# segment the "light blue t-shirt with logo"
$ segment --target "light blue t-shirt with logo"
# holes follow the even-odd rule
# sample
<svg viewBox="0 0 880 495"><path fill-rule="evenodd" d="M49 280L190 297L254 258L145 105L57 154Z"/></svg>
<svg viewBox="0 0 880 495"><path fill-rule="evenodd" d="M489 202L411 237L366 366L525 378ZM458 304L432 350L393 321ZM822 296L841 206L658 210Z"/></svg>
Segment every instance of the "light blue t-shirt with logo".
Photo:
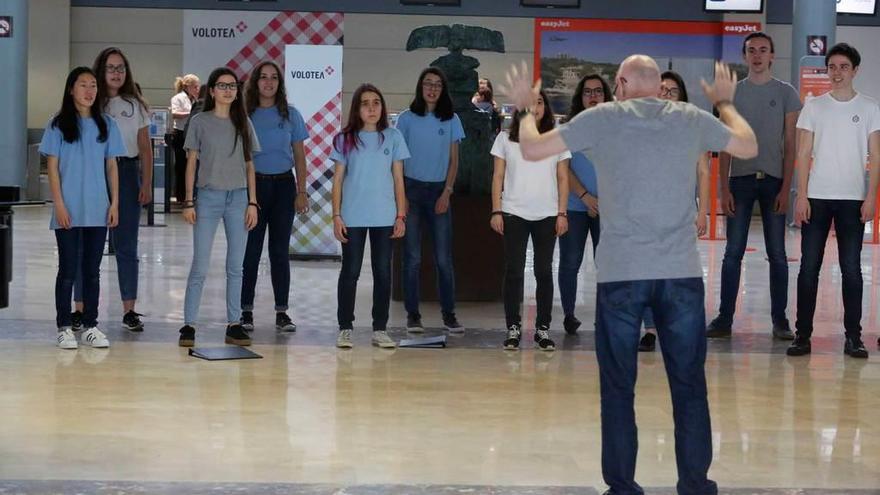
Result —
<svg viewBox="0 0 880 495"><path fill-rule="evenodd" d="M362 131L358 133L358 147L351 150L346 154L342 154L342 134L336 137L330 159L345 166L345 175L342 192L341 217L347 227L385 227L393 225L397 214L392 167L393 161L404 160L410 157L409 149L400 132L392 127L381 131Z"/></svg>
<svg viewBox="0 0 880 495"><path fill-rule="evenodd" d="M401 133L413 157L404 161L404 175L409 178L425 182L442 182L446 180L450 157L450 147L452 143L461 141L465 135L460 119L455 113L450 120L442 121L431 112L427 112L423 117L407 109L399 115L396 127Z"/></svg>
<svg viewBox="0 0 880 495"><path fill-rule="evenodd" d="M106 175L106 158L124 156L128 153L117 123L109 115L103 115L107 125L107 139L103 142L99 142L99 129L92 118L79 118L80 139L72 143L65 141L61 130L52 126L51 120L46 127L38 150L43 156L57 156L63 201L71 219L71 227L101 227L107 225L109 205L108 189ZM54 209L49 228L54 230L61 228L56 219Z"/></svg>
<svg viewBox="0 0 880 495"><path fill-rule="evenodd" d="M570 164L570 169L585 188L589 194L598 197L598 190L596 172L593 162L581 152L573 152ZM569 195L568 204L567 208L571 211L586 212L588 211L587 207L573 190Z"/></svg>
<svg viewBox="0 0 880 495"><path fill-rule="evenodd" d="M308 138L308 133L302 116L299 111L292 106L288 106L289 116L287 120L283 118L275 106L268 108L258 108L254 110L250 117L260 144L261 150L253 154L253 159L256 172L263 174L279 174L291 170L294 160L291 144L301 142Z"/></svg>

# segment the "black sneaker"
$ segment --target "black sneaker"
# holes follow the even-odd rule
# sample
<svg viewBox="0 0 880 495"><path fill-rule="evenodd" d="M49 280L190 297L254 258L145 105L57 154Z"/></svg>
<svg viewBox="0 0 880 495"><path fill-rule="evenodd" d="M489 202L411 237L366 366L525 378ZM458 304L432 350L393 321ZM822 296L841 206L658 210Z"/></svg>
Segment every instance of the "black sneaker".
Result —
<svg viewBox="0 0 880 495"><path fill-rule="evenodd" d="M444 325L448 332L453 333L465 333L465 327L458 321L456 316L454 312L450 313L443 313L443 321Z"/></svg>
<svg viewBox="0 0 880 495"><path fill-rule="evenodd" d="M857 337L846 337L845 342L844 353L854 358L867 359L868 357L868 353L860 337L856 336Z"/></svg>
<svg viewBox="0 0 880 495"><path fill-rule="evenodd" d="M245 331L241 324L231 324L227 326L225 339L225 343L242 346L251 346L251 338Z"/></svg>
<svg viewBox="0 0 880 495"><path fill-rule="evenodd" d="M508 327L506 338L503 343L504 350L518 350L522 334L521 330L521 326L518 324L513 324Z"/></svg>
<svg viewBox="0 0 880 495"><path fill-rule="evenodd" d="M82 321L83 317L83 313L80 311L75 311L71 313L71 329L76 332L83 329L83 325Z"/></svg>
<svg viewBox="0 0 880 495"><path fill-rule="evenodd" d="M179 340L179 347L193 347L195 342L195 329L189 325L184 325L179 331L180 335Z"/></svg>
<svg viewBox="0 0 880 495"><path fill-rule="evenodd" d="M652 333L646 332L644 336L640 340L638 347L638 352L654 352L656 345L656 335Z"/></svg>
<svg viewBox="0 0 880 495"><path fill-rule="evenodd" d="M789 356L799 356L806 355L811 353L811 347L810 338L797 335L791 345L787 348L786 353Z"/></svg>
<svg viewBox="0 0 880 495"><path fill-rule="evenodd" d="M540 325L536 327L534 335L534 340L538 346L540 350L545 351L555 351L555 345L554 341L550 338L549 331L549 327L546 325Z"/></svg>
<svg viewBox="0 0 880 495"><path fill-rule="evenodd" d="M581 321L573 315L568 315L564 317L563 324L564 329L567 335L575 335L578 329L581 325Z"/></svg>
<svg viewBox="0 0 880 495"><path fill-rule="evenodd" d="M791 330L789 323L790 322L786 319L781 321L773 323L772 334L775 339L786 340L794 340L795 338L794 334Z"/></svg>
<svg viewBox="0 0 880 495"><path fill-rule="evenodd" d="M731 323L725 321L719 316L712 320L707 327L706 334L707 338L730 338L732 333Z"/></svg>
<svg viewBox="0 0 880 495"><path fill-rule="evenodd" d="M240 319L240 326L246 331L250 332L254 330L254 326L253 313L252 311L242 311Z"/></svg>
<svg viewBox="0 0 880 495"><path fill-rule="evenodd" d="M277 330L287 332L296 332L297 326L285 312L276 312L276 317L275 326ZM244 325L241 326L244 328Z"/></svg>
<svg viewBox="0 0 880 495"><path fill-rule="evenodd" d="M422 324L420 314L416 313L412 313L407 315L407 323L406 328L407 332L412 333L423 333L425 330Z"/></svg>
<svg viewBox="0 0 880 495"><path fill-rule="evenodd" d="M132 310L131 311L126 312L123 318L122 322L122 326L126 329L133 332L143 332L144 326L139 317L144 316Z"/></svg>

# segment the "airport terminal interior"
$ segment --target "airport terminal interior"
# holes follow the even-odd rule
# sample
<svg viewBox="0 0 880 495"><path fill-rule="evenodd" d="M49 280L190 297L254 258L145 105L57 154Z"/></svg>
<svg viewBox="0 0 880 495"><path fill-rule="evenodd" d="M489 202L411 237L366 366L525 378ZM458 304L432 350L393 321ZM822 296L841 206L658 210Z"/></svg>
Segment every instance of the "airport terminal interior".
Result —
<svg viewBox="0 0 880 495"><path fill-rule="evenodd" d="M333 240L329 190L331 173L317 156L345 121L355 87L368 80L384 91L389 114L408 108L419 71L450 51L447 44L406 51L409 33L422 26L464 24L501 33L503 51L463 50L480 61L479 75L493 81L503 127L510 124L510 102L498 88L511 64L523 61L544 79L555 114L582 73L575 59L605 71L639 49L684 75L694 104L711 109L698 84L710 60L723 59L747 72L740 49L748 30L766 32L776 40L773 76L796 86L813 84L799 64L810 61L808 34L826 43L849 42L863 54L855 89L880 99L880 19L876 11L827 16L829 0L763 0L714 9L717 0L619 1L579 0L570 8L531 7L529 0L377 1L350 0L247 2L200 0L0 0L0 14L21 23L27 55L26 131L27 147L20 164L0 155L0 168L21 168L0 178L18 191L0 203L3 243L8 286L0 321L0 494L79 494L552 495L600 495L610 489L603 478L599 367L596 350L597 269L590 244L577 277L576 314L583 323L575 334L565 332L558 284L559 248L553 254L554 295L550 331L556 351L542 351L533 340L537 310L531 245L528 250L522 306L523 341L517 352L501 348L507 331L499 276L496 296L455 302L464 333L447 333L436 296L421 301L424 334L407 333L407 311L395 293L387 329L392 340L444 336L444 348L381 348L371 344L372 278L369 249L358 281L352 349L337 348L337 281L340 273L339 244ZM166 149L174 77L196 72L204 83L212 66L251 68L239 55L263 25L271 26L287 12L337 14L344 22L307 27L312 37L337 36L338 52L316 55L320 64L339 56L341 73L328 99L339 107L327 111L330 133L311 117L325 101L320 93L301 94L288 85L290 101L303 110L310 133L323 132L325 141L306 141L311 209L296 220L290 243L290 314L296 331L276 331L270 266L265 245L258 269L251 350L259 359L203 360L177 345L193 251L193 227L184 221L181 203L173 197L173 151ZM862 339L870 357L861 360L844 354L843 278L835 234L829 236L820 273L811 355L787 356L790 341L774 339L765 233L757 210L750 223L731 337L708 340L705 371L711 420L712 462L708 474L723 495L880 495L880 235L876 219L866 225L862 248ZM144 331L124 330L116 257L108 251L100 264L99 326L110 340L109 348L60 349L56 344L55 281L60 258L49 224L54 212L45 161L37 151L46 122L60 106L65 77L74 66L90 65L105 46L118 46L126 54L154 116L151 131L155 166L152 204L143 206L137 248L139 281L137 303ZM678 477L672 405L661 346L654 352L639 352L635 407L638 429L636 479L647 494L675 494ZM196 348L226 349L226 241L219 229L202 295ZM705 289L706 324L718 314L727 224L718 204L718 163L713 161L709 232L696 241ZM784 234L788 265L788 318L794 328L802 236L789 211ZM451 212L483 212L471 229L452 233L490 237L488 193L459 194L457 182ZM467 280L466 267L499 264L505 250L473 251L461 241L453 254L457 279ZM235 33L215 55L195 28L218 25ZM0 35L0 61L14 59ZM292 70L291 59L275 50L279 65ZM273 44L263 30L254 40Z"/></svg>

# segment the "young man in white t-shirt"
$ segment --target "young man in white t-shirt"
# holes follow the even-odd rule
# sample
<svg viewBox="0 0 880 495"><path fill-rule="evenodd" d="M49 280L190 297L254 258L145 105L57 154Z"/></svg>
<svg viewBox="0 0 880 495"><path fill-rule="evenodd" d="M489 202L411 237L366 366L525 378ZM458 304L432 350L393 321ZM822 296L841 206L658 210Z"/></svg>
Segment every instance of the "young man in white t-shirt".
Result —
<svg viewBox="0 0 880 495"><path fill-rule="evenodd" d="M860 259L865 225L874 215L880 167L880 108L875 100L854 91L853 80L858 72L861 57L856 49L845 43L840 43L830 49L825 59L832 87L829 93L806 101L797 123L797 199L795 209L795 222L802 226L802 258L797 284L797 337L786 353L791 356L809 355L819 276L826 244L832 221L835 227L842 278L842 292L844 308L845 354L858 358L867 358L868 354L861 340L861 320L863 284ZM866 189L864 171L865 161L869 159L869 182Z"/></svg>

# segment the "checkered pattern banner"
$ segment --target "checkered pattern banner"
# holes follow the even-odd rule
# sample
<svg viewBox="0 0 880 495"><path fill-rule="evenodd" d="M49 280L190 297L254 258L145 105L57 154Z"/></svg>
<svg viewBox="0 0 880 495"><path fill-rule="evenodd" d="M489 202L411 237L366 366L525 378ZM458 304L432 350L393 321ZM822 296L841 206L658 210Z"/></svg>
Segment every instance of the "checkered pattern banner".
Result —
<svg viewBox="0 0 880 495"><path fill-rule="evenodd" d="M307 163L307 189L310 201L310 212L296 217L290 244L293 253L304 255L338 255L339 247L333 236L331 195L332 183L332 164L329 159L333 137L340 131L342 103L342 51L344 18L343 13L313 12L220 11L188 10L184 14L184 73L195 73L205 81L212 68L225 65L235 71L241 79L246 79L255 66L264 61L271 60L283 68L289 101L300 111L306 122L309 137L305 144Z"/></svg>

